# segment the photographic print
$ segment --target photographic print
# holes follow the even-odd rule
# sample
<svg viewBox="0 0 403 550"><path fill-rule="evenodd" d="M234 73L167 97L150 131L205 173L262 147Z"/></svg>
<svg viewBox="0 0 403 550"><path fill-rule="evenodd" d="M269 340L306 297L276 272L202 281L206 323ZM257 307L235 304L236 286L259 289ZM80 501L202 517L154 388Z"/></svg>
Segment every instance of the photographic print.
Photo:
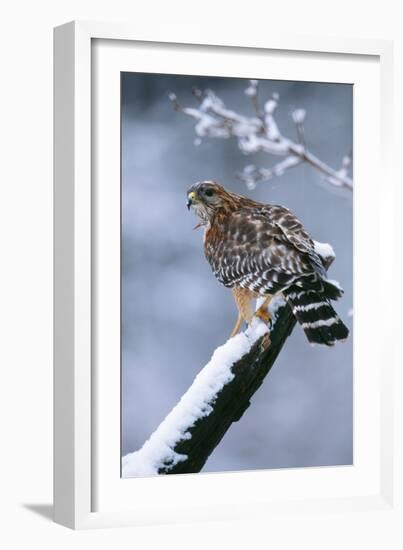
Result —
<svg viewBox="0 0 403 550"><path fill-rule="evenodd" d="M352 465L353 453L353 88L347 84L136 73L121 73L121 436L122 478L173 474Z"/></svg>

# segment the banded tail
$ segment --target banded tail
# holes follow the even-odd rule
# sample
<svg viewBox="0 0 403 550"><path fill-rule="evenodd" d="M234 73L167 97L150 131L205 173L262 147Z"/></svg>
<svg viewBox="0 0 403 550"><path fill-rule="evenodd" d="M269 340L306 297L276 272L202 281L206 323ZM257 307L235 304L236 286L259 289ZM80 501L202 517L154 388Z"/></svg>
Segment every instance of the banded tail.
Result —
<svg viewBox="0 0 403 550"><path fill-rule="evenodd" d="M301 325L309 341L310 342L332 346L338 341L342 341L347 339L349 333L348 329L341 320L332 306L329 300L336 300L342 295L343 291L334 283L322 280L322 290L303 288L296 284L283 291L283 293L293 312L297 320Z"/></svg>

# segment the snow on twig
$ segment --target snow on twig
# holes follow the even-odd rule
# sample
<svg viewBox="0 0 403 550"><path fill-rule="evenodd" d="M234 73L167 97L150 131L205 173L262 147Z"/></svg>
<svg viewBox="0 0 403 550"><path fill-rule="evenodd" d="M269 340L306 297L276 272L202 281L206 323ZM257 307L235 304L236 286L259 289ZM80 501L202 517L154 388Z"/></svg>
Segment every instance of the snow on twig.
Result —
<svg viewBox="0 0 403 550"><path fill-rule="evenodd" d="M303 161L296 156L289 155L285 159L274 165L271 169L263 168L258 168L254 165L247 165L244 169L242 173L238 174L239 179L243 181L249 189L254 189L259 181L267 181L274 177L283 175L286 170L301 163Z"/></svg>
<svg viewBox="0 0 403 550"><path fill-rule="evenodd" d="M305 136L304 123L306 115L306 111L303 109L299 108L294 110L291 115L294 122L296 126L296 130L299 143L305 148L306 146Z"/></svg>
<svg viewBox="0 0 403 550"><path fill-rule="evenodd" d="M296 126L297 142L283 136L276 121L275 114L279 101L279 95L275 93L264 103L262 110L259 105L258 96L259 81L250 79L248 86L245 90L245 95L251 100L257 116L246 116L227 108L223 101L211 90L202 91L194 87L193 94L198 100L198 107L184 107L180 105L175 94L169 94L169 98L172 102L175 110L195 119L195 132L197 136L195 143L199 144L202 137L227 139L232 137L236 138L241 152L248 155L263 152L270 155L285 156L284 160L269 168L256 168L252 165L247 166L239 176L251 190L259 183L281 175L287 170L303 162L307 163L323 174L327 183L337 187L342 187L352 191L353 187L353 181L349 175L351 167L351 156L344 156L341 169L335 170L313 154L307 149L305 136L304 123L306 116L306 111L300 108L293 111L291 117Z"/></svg>

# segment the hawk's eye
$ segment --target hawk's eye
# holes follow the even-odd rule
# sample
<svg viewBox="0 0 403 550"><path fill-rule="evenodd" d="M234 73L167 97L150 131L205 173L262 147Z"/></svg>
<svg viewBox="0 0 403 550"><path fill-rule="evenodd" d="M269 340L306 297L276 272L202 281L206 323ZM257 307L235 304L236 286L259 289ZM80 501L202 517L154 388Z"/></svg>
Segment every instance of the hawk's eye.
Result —
<svg viewBox="0 0 403 550"><path fill-rule="evenodd" d="M205 191L205 195L209 197L210 197L214 195L214 190L212 189L208 189Z"/></svg>

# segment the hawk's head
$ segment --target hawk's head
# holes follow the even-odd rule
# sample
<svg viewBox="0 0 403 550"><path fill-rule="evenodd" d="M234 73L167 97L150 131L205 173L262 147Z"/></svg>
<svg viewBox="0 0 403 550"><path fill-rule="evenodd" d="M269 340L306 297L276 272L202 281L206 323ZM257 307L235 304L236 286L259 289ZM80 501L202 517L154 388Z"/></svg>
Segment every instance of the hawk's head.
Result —
<svg viewBox="0 0 403 550"><path fill-rule="evenodd" d="M225 214L237 208L239 200L238 196L225 190L222 186L215 182L211 181L203 181L195 184L190 187L187 193L187 205L188 209L193 208L195 212L201 219L204 223L210 222L217 212L221 212Z"/></svg>

